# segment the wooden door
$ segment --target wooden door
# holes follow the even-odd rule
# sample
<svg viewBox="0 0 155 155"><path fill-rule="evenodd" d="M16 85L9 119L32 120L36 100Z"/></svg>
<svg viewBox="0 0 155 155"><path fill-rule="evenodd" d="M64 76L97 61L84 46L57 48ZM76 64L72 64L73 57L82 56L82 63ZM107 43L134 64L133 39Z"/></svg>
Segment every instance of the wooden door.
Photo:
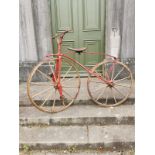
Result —
<svg viewBox="0 0 155 155"><path fill-rule="evenodd" d="M67 34L64 38L63 45L62 44L63 50L61 51L67 51L67 47L76 47L74 48L83 47L87 47L87 51L90 52L104 52L104 36L105 4L105 0L51 0L52 25L52 33L54 34L62 31L68 28L72 30L74 30L73 31ZM103 59L104 58L98 55L89 55L81 54L80 56L76 55L73 57L78 60L85 65L92 66ZM57 49L57 46L55 40L54 42L54 51L58 50Z"/></svg>

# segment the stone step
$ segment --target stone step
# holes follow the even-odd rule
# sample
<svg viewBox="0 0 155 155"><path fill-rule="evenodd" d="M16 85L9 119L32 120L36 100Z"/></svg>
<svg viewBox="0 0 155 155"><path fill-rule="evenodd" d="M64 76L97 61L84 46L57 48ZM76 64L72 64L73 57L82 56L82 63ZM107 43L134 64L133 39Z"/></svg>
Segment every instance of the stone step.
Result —
<svg viewBox="0 0 155 155"><path fill-rule="evenodd" d="M135 149L134 148L134 126L132 125L118 125L98 126L90 125L88 126L59 126L37 127L20 127L20 136L19 134L20 140L20 150L24 150L25 146L31 150L58 150L70 148L74 148L74 150L83 149L89 150L99 148L101 148L106 151L127 150Z"/></svg>
<svg viewBox="0 0 155 155"><path fill-rule="evenodd" d="M118 124L116 125L125 124L134 124L134 105L121 105L116 107L110 108L105 108L93 105L73 105L64 111L57 113L50 114L48 113L42 112L37 109L34 107L20 107L20 125L25 126L33 126L40 125L38 126L60 125L93 125L91 124L98 125L105 125Z"/></svg>
<svg viewBox="0 0 155 155"><path fill-rule="evenodd" d="M113 126L62 126L55 126L43 128L37 127L30 128L28 127L20 127L20 149L22 150L23 147L26 146L31 150L49 150L53 149L55 150L71 148L78 149L92 149L101 148L105 150L120 150L133 149L134 147L134 126L130 125L117 125Z"/></svg>
<svg viewBox="0 0 155 155"><path fill-rule="evenodd" d="M89 150L80 152L76 150L77 151L75 151L70 148L71 149L60 151L30 151L26 152L22 151L21 150L20 155L134 155L134 150L122 151L104 151L101 149L100 148L95 151L91 151Z"/></svg>

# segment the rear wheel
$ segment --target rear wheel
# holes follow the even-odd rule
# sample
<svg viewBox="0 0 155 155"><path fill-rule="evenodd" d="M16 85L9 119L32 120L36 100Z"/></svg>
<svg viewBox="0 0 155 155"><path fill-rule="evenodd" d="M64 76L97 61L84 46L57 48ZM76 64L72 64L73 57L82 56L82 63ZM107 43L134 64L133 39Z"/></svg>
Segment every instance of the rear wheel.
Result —
<svg viewBox="0 0 155 155"><path fill-rule="evenodd" d="M133 81L131 72L129 68L121 62L117 61L110 60L106 60L100 63L91 70L96 73L102 78L110 82L108 83L103 81L96 77L92 75L91 75L88 77L87 86L89 94L92 100L96 103L101 106L107 107L112 106L116 106L121 104L126 101L131 92L131 89Z"/></svg>
<svg viewBox="0 0 155 155"><path fill-rule="evenodd" d="M64 110L70 106L73 103L77 96L79 91L80 85L80 79L79 74L74 64L64 57L62 57L62 65L60 77L60 84L62 88L62 96L60 96L60 92L58 88L58 81L56 80L55 82L52 80L55 74L55 69L57 57L53 57L48 60L45 60L41 62L36 66L35 66L30 75L27 82L27 92L30 100L33 105L40 110L46 112L50 112L50 113L54 112L58 112Z"/></svg>

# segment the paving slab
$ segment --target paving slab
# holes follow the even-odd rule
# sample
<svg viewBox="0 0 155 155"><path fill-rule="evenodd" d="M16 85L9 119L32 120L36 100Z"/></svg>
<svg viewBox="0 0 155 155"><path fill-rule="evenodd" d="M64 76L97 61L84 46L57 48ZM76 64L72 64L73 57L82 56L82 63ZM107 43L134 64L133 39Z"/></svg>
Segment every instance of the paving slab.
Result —
<svg viewBox="0 0 155 155"><path fill-rule="evenodd" d="M74 147L78 149L92 149L96 148L101 147L106 150L127 149L131 148L130 149L134 148L134 126L132 125L122 125L96 126L93 125L89 126L54 126L39 128L41 127L20 127L20 149L22 149L24 145L27 145L30 149L35 150L43 150L58 149L62 149L70 147Z"/></svg>
<svg viewBox="0 0 155 155"><path fill-rule="evenodd" d="M47 145L49 144L70 143L86 143L87 141L87 129L86 127L72 126L63 127L57 126L54 126L50 127L43 127L45 128L35 127L32 128L28 127L20 127L20 142L23 143L29 142L30 143L39 143L41 144L46 143Z"/></svg>
<svg viewBox="0 0 155 155"><path fill-rule="evenodd" d="M74 105L63 111L59 113L55 113L51 114L40 111L34 107L20 107L19 113L20 119L20 125L69 125L83 125L88 124L86 125L97 124L103 125L114 124L134 124L134 116L135 114L134 105L121 105L116 107L106 108L101 107L94 105Z"/></svg>
<svg viewBox="0 0 155 155"><path fill-rule="evenodd" d="M118 142L130 142L134 141L134 126L130 125L125 126L121 125L120 126L116 125L110 126L96 126L92 125L94 126L88 126L89 138L89 142L92 143L98 143L102 141L107 142L105 143ZM121 129L123 130L120 130Z"/></svg>

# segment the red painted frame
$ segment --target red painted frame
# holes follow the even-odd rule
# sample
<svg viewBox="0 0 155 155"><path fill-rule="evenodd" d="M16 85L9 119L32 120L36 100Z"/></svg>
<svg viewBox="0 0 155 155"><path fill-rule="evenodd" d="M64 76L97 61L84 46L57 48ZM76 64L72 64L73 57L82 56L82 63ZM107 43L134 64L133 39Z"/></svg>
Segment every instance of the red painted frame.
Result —
<svg viewBox="0 0 155 155"><path fill-rule="evenodd" d="M61 53L61 51L62 41L65 34L69 32L69 30L64 31L66 32L61 33L61 34L54 37L53 38L60 36L61 37L57 38L58 51L57 54L50 54L46 55L46 59L48 57L55 56L59 57L56 60L55 72L53 76L52 77L52 82L56 82L57 80L57 87L60 94L60 98L61 97L63 96L62 91L62 87L60 81L60 74L62 73L60 73L62 65L62 56L67 58L74 62L84 69L85 70L90 74L95 76L99 79L103 81L108 84L111 84L112 82L110 78L109 77L108 72L112 72L113 69L115 65L115 62L119 61L118 60L118 59L110 55L106 54L104 55L112 58L113 58L113 62L114 62L112 66L111 66L107 72L107 76L106 74L108 80L104 79L99 75L95 72L92 71L92 69L90 69L82 64L76 60L66 55ZM93 52L84 52L82 53L91 54L95 54L102 55L104 54ZM100 63L97 63L94 67L98 65Z"/></svg>

